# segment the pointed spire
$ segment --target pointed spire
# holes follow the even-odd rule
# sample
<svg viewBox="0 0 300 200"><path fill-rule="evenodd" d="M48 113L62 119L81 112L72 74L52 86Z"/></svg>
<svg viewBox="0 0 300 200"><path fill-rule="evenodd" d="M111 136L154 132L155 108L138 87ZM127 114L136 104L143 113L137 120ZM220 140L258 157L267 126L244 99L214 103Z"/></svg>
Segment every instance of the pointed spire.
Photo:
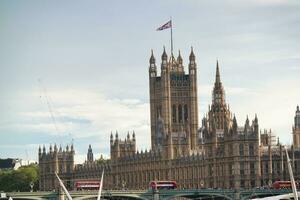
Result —
<svg viewBox="0 0 300 200"><path fill-rule="evenodd" d="M217 59L216 68L216 76L215 83L220 83L221 82L220 78L219 65L218 61Z"/></svg>
<svg viewBox="0 0 300 200"><path fill-rule="evenodd" d="M236 125L237 125L237 122L235 114L234 115L233 120L233 124Z"/></svg>
<svg viewBox="0 0 300 200"><path fill-rule="evenodd" d="M299 105L297 105L297 112L300 112L299 107Z"/></svg>
<svg viewBox="0 0 300 200"><path fill-rule="evenodd" d="M245 124L248 125L249 125L249 120L248 115L247 115Z"/></svg>
<svg viewBox="0 0 300 200"><path fill-rule="evenodd" d="M134 140L135 138L135 131L133 129L133 133L132 136Z"/></svg>
<svg viewBox="0 0 300 200"><path fill-rule="evenodd" d="M193 51L193 47L191 47L191 52L189 58L190 61L194 61L195 60L195 56Z"/></svg>
<svg viewBox="0 0 300 200"><path fill-rule="evenodd" d="M151 64L155 64L155 58L153 54L153 49L151 49L151 56L149 62Z"/></svg>
<svg viewBox="0 0 300 200"><path fill-rule="evenodd" d="M255 114L255 118L254 121L257 125L258 121L257 114Z"/></svg>
<svg viewBox="0 0 300 200"><path fill-rule="evenodd" d="M180 64L182 64L183 60L181 56L181 53L179 49L179 53L177 58L177 62Z"/></svg>
<svg viewBox="0 0 300 200"><path fill-rule="evenodd" d="M128 130L127 138L129 141L130 137L129 132Z"/></svg>
<svg viewBox="0 0 300 200"><path fill-rule="evenodd" d="M164 45L163 50L164 48L162 56L162 60L167 60L167 55L165 50L165 46Z"/></svg>

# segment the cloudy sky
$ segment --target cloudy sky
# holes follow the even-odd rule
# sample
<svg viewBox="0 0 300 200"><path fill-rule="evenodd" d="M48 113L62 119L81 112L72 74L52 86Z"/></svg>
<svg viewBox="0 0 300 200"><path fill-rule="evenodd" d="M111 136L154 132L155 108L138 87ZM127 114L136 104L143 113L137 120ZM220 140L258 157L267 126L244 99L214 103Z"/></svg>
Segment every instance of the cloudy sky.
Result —
<svg viewBox="0 0 300 200"><path fill-rule="evenodd" d="M128 131L136 131L138 150L150 148L148 69L150 52L152 48L159 63L164 44L170 53L170 30L158 32L154 30L172 17L174 26L173 31L175 52L181 50L186 67L190 49L193 45L198 66L199 115L201 119L211 101L211 92L214 79L216 58L219 60L222 80L226 91L226 97L232 112L236 114L239 125L243 125L248 113L251 120L257 112L261 129L272 129L284 144L291 143L291 132L295 110L300 101L300 35L300 4L298 0L227 0L221 1L175 0L153 1L142 0L120 1L9 1L2 0L0 6L0 158L19 157L25 159L37 160L37 149L39 145L59 144L64 146L74 141L77 162L83 162L89 143L97 157L109 154L109 132L118 130L120 136L124 138Z"/></svg>

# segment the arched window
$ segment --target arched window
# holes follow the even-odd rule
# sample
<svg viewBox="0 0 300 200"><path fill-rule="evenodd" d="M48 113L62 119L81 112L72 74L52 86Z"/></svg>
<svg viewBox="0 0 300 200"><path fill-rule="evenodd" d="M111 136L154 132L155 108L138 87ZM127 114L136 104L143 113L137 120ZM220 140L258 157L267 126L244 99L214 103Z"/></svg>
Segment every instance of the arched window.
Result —
<svg viewBox="0 0 300 200"><path fill-rule="evenodd" d="M181 123L182 121L182 107L180 104L178 107L178 122Z"/></svg>
<svg viewBox="0 0 300 200"><path fill-rule="evenodd" d="M186 122L188 119L188 108L186 104L184 106L184 121Z"/></svg>
<svg viewBox="0 0 300 200"><path fill-rule="evenodd" d="M172 120L175 124L177 120L176 117L177 119L176 114L177 116L176 109L176 105L173 105L172 108Z"/></svg>
<svg viewBox="0 0 300 200"><path fill-rule="evenodd" d="M157 117L158 119L160 115L161 117L161 112L162 108L160 104L157 108Z"/></svg>

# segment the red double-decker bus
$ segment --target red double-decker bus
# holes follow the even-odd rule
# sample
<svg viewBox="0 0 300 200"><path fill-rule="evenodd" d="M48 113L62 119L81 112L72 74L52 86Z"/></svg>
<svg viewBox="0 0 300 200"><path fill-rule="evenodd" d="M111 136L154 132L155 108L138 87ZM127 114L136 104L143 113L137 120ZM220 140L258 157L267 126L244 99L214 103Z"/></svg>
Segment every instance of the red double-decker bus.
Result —
<svg viewBox="0 0 300 200"><path fill-rule="evenodd" d="M154 190L169 189L175 189L177 188L177 184L176 181L151 181L150 184L149 183L151 189Z"/></svg>
<svg viewBox="0 0 300 200"><path fill-rule="evenodd" d="M277 189L290 189L292 188L291 181L276 181L272 184L272 188ZM299 184L300 183L296 182L296 187L299 188Z"/></svg>
<svg viewBox="0 0 300 200"><path fill-rule="evenodd" d="M100 181L92 180L79 180L75 182L75 189L78 190L99 190L100 185Z"/></svg>

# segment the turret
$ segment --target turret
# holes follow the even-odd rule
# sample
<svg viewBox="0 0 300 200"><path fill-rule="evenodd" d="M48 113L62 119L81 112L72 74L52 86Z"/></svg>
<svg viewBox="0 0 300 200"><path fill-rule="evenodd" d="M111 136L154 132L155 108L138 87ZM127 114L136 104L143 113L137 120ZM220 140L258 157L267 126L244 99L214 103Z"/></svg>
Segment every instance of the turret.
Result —
<svg viewBox="0 0 300 200"><path fill-rule="evenodd" d="M299 105L297 105L297 106L294 119L294 128L296 128L296 129L300 128L300 114Z"/></svg>
<svg viewBox="0 0 300 200"><path fill-rule="evenodd" d="M116 131L115 137L115 141L118 141L118 132Z"/></svg>
<svg viewBox="0 0 300 200"><path fill-rule="evenodd" d="M54 152L57 153L58 149L57 150L57 145L55 143L54 148Z"/></svg>
<svg viewBox="0 0 300 200"><path fill-rule="evenodd" d="M191 51L189 57L190 64L195 63L195 56L193 51L193 47L191 47Z"/></svg>
<svg viewBox="0 0 300 200"><path fill-rule="evenodd" d="M249 132L250 126L248 115L247 115L244 127L244 132L247 133Z"/></svg>
<svg viewBox="0 0 300 200"><path fill-rule="evenodd" d="M237 126L238 128L237 121L235 116L234 114L233 121L233 126L232 124L233 133L236 133L237 131Z"/></svg>
<svg viewBox="0 0 300 200"><path fill-rule="evenodd" d="M156 77L157 73L157 70L155 62L156 62L155 59L154 55L153 54L153 50L151 50L151 56L149 60L150 65L149 68L149 76L152 77Z"/></svg>
<svg viewBox="0 0 300 200"><path fill-rule="evenodd" d="M127 136L127 140L130 140L130 137L129 132L128 130Z"/></svg>
<svg viewBox="0 0 300 200"><path fill-rule="evenodd" d="M182 65L183 61L180 51L179 49L179 53L177 59L177 63Z"/></svg>
<svg viewBox="0 0 300 200"><path fill-rule="evenodd" d="M300 114L299 105L297 105L297 106L294 119L294 125L292 130L293 136L293 145L295 149L300 149Z"/></svg>
<svg viewBox="0 0 300 200"><path fill-rule="evenodd" d="M43 146L43 154L46 154L46 149L44 145Z"/></svg>
<svg viewBox="0 0 300 200"><path fill-rule="evenodd" d="M253 122L253 127L254 125L253 129L254 127L254 134L255 132L258 136L259 130L259 126L258 121L257 114L255 114L255 118Z"/></svg>
<svg viewBox="0 0 300 200"><path fill-rule="evenodd" d="M167 67L168 56L167 55L165 50L165 46L163 52L163 53L161 57L162 62L161 67L162 69L166 67Z"/></svg>
<svg viewBox="0 0 300 200"><path fill-rule="evenodd" d="M190 141L190 149L195 150L197 146L197 139L198 119L198 110L197 91L197 73L195 57L193 50L193 47L191 47L191 51L189 57L189 69L190 89L190 96L189 100L190 108L189 114L190 112L190 116L188 116L188 120L190 129L189 133Z"/></svg>
<svg viewBox="0 0 300 200"><path fill-rule="evenodd" d="M93 158L93 154L91 144L89 144L89 146L87 156L87 162L91 163L91 161L92 163L94 159Z"/></svg>
<svg viewBox="0 0 300 200"><path fill-rule="evenodd" d="M111 131L110 139L110 143L112 146L113 142L113 135Z"/></svg>
<svg viewBox="0 0 300 200"><path fill-rule="evenodd" d="M38 153L39 157L41 157L42 151L41 152L41 147L39 145Z"/></svg>
<svg viewBox="0 0 300 200"><path fill-rule="evenodd" d="M136 141L135 138L135 131L133 131L132 138L134 142Z"/></svg>

